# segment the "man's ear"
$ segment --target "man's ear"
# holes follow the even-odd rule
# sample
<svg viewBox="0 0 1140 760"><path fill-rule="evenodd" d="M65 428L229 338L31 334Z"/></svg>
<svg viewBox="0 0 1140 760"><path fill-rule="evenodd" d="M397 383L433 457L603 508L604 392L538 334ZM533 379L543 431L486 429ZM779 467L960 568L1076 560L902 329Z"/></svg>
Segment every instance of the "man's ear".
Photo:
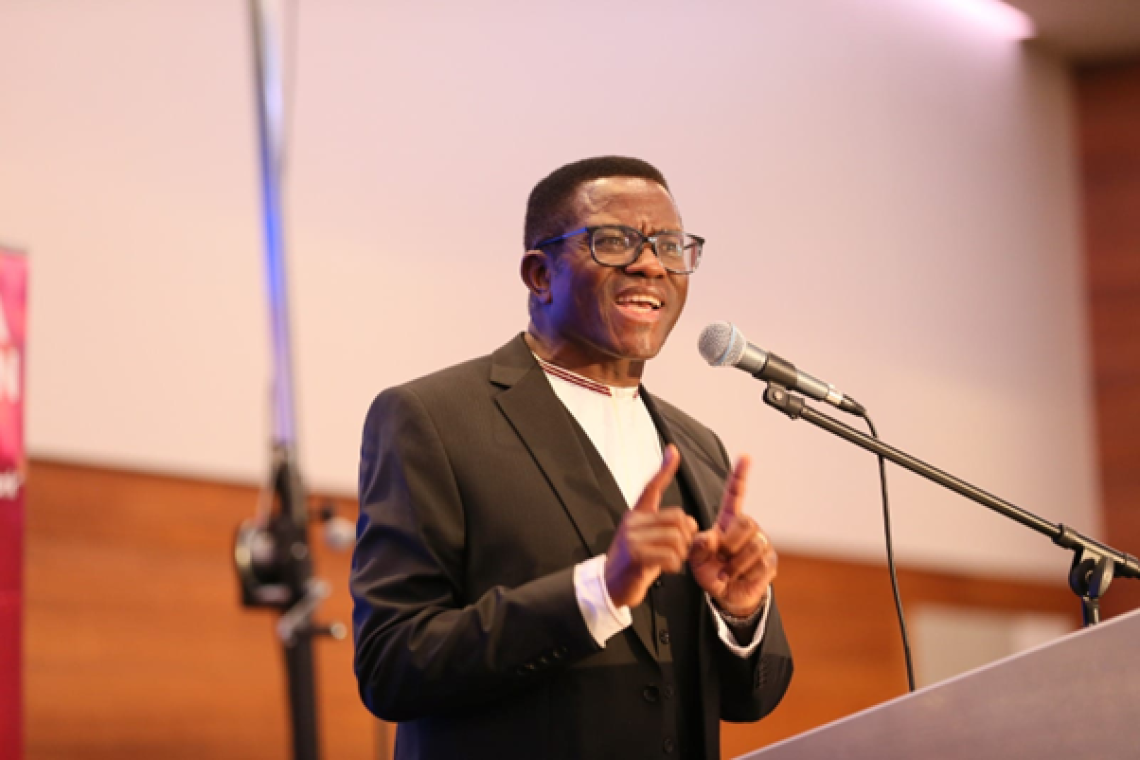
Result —
<svg viewBox="0 0 1140 760"><path fill-rule="evenodd" d="M533 249L525 252L520 265L520 274L524 283L534 299L543 304L549 303L551 299L551 270L554 264L552 257L544 251Z"/></svg>

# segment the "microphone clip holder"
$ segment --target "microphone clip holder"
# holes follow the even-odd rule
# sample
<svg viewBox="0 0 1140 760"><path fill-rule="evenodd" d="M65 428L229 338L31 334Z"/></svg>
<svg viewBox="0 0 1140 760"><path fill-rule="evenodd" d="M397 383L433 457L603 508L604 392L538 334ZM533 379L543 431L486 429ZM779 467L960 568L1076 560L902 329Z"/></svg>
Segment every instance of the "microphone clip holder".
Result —
<svg viewBox="0 0 1140 760"><path fill-rule="evenodd" d="M793 420L799 419L806 403L803 397L793 394L784 386L770 381L766 387L762 398L766 404L782 412Z"/></svg>
<svg viewBox="0 0 1140 760"><path fill-rule="evenodd" d="M1140 559L1090 538L1069 527L1047 521L1033 513L997 497L855 429L807 404L803 398L774 382L769 382L763 394L763 402L794 420L802 419L853 444L965 497L1037 532L1047 536L1057 545L1074 553L1069 576L1069 587L1081 600L1084 625L1090 626L1100 622L1099 601L1115 577L1140 579Z"/></svg>
<svg viewBox="0 0 1140 760"><path fill-rule="evenodd" d="M1076 547L1069 575L1069 587L1080 598L1082 606L1082 616L1085 628L1100 623L1100 598L1104 595L1115 576L1116 571L1115 562L1111 556L1086 547ZM1061 526L1063 531L1070 531L1067 527Z"/></svg>

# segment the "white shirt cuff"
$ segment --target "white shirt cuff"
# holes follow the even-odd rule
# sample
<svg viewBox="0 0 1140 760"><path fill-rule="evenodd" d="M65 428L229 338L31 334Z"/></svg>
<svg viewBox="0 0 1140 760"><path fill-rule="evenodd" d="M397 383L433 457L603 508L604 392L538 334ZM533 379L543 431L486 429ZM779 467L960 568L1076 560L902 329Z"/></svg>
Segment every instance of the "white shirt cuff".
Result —
<svg viewBox="0 0 1140 760"><path fill-rule="evenodd" d="M602 554L582 562L574 567L573 579L578 606L589 631L599 646L604 648L607 640L632 624L632 617L628 606L616 607L610 597L605 582L606 555Z"/></svg>
<svg viewBox="0 0 1140 760"><path fill-rule="evenodd" d="M765 600L760 619L751 642L743 646L738 643L709 595L705 594L707 603L712 611L719 638L730 651L741 658L749 658L756 651L763 639L766 627L766 623L771 602L772 591L770 584L765 593Z"/></svg>

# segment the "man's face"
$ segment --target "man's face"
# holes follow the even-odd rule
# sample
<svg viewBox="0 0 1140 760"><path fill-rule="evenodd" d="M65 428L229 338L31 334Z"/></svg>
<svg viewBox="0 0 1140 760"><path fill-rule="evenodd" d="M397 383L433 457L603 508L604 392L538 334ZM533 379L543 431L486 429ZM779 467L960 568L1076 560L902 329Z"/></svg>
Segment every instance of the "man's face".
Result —
<svg viewBox="0 0 1140 760"><path fill-rule="evenodd" d="M564 357L577 365L604 364L619 360L645 360L656 357L680 315L687 296L689 277L665 271L649 244L643 246L638 259L623 268L599 265L590 255L588 235L583 234L570 238L552 251L556 257L551 266L549 324L563 348ZM572 227L618 224L633 227L648 235L666 230L681 231L681 221L675 205L667 190L651 180L616 176L583 183L576 196L576 220Z"/></svg>

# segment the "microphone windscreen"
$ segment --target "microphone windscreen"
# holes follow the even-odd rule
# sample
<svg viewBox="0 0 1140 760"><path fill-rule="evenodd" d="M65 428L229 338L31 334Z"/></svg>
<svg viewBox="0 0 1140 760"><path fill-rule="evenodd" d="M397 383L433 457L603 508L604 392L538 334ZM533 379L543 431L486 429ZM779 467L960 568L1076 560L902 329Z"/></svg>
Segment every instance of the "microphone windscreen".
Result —
<svg viewBox="0 0 1140 760"><path fill-rule="evenodd" d="M742 358L748 342L743 335L733 324L726 322L716 322L707 326L702 332L699 338L699 350L702 357L712 366L736 366Z"/></svg>

